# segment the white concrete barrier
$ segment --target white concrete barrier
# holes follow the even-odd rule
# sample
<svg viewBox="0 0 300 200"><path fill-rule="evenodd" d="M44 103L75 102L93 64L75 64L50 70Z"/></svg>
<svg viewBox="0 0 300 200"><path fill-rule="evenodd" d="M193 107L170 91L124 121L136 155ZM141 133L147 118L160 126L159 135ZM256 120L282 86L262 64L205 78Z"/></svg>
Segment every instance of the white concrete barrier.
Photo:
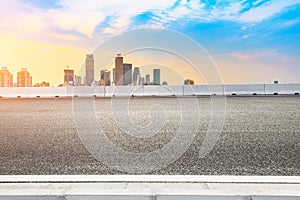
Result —
<svg viewBox="0 0 300 200"><path fill-rule="evenodd" d="M18 97L23 97L28 98L29 96L29 88L25 87L27 88L20 88L16 87L12 88L1 88L0 86L0 96L3 97L13 97L11 98Z"/></svg>
<svg viewBox="0 0 300 200"><path fill-rule="evenodd" d="M111 96L120 97L137 96L143 96L143 87L141 86L107 86L106 89L106 96Z"/></svg>
<svg viewBox="0 0 300 200"><path fill-rule="evenodd" d="M144 96L173 96L175 95L173 91L167 86L153 85L148 85L150 86L145 86L144 89Z"/></svg>
<svg viewBox="0 0 300 200"><path fill-rule="evenodd" d="M24 97L32 97L30 98L39 97L56 97L54 96L61 97L66 97L67 95L67 88L65 87L41 87L43 88L35 87L29 87L27 88L28 92L28 96L21 96Z"/></svg>
<svg viewBox="0 0 300 200"><path fill-rule="evenodd" d="M245 85L224 85L225 96L226 95L264 95L265 93L265 85L263 84L257 84L249 85L243 84Z"/></svg>
<svg viewBox="0 0 300 200"><path fill-rule="evenodd" d="M266 84L265 87L265 92L267 95L271 95L275 94L284 95L288 94L291 95L298 93L299 95L300 91L300 84Z"/></svg>
<svg viewBox="0 0 300 200"><path fill-rule="evenodd" d="M195 96L220 95L272 95L276 94L283 95L299 95L300 91L300 84L251 84L245 85L238 84L234 85L181 85L177 86L175 85L167 86L163 85L157 86L153 85L141 86L99 86L91 87L93 86L59 87L30 87L0 88L0 97L6 98L14 98L19 97L23 98L48 97L71 97L75 96L82 97L112 97L141 96L190 96L197 95Z"/></svg>
<svg viewBox="0 0 300 200"><path fill-rule="evenodd" d="M194 85L193 84L192 89L195 95L199 96L203 95L207 96L208 95L224 95L224 86L222 85Z"/></svg>
<svg viewBox="0 0 300 200"><path fill-rule="evenodd" d="M68 87L69 89L68 95L70 96L87 97L93 97L95 95L103 96L103 88L101 87L96 87L92 86L88 87L82 86L77 86L75 87Z"/></svg>

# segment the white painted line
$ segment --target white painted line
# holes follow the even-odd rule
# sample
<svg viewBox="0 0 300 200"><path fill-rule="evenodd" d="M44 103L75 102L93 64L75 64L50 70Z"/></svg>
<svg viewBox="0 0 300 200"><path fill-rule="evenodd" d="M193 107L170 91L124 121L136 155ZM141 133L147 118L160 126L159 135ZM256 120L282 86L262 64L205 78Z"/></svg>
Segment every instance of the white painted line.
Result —
<svg viewBox="0 0 300 200"><path fill-rule="evenodd" d="M113 182L154 182L159 183L159 182L182 183L271 183L294 184L300 184L300 176L209 176L187 175L0 175L0 183L5 183L38 182L64 182L68 183L75 182L104 182L108 183Z"/></svg>
<svg viewBox="0 0 300 200"><path fill-rule="evenodd" d="M117 195L128 196L132 195L149 196L160 196L164 195L179 196L258 196L296 196L300 197L300 184L261 184L233 183L138 183L140 182L134 183L108 183L102 182L100 183L4 183L0 184L0 196L16 195L27 196L33 195L38 196L52 195L59 196L73 196L80 195L84 196L91 195Z"/></svg>

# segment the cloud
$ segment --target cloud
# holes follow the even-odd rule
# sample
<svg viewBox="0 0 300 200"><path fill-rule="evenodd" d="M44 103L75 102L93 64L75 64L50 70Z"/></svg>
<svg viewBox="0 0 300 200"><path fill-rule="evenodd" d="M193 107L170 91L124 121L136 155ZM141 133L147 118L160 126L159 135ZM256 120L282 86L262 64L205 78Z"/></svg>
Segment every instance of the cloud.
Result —
<svg viewBox="0 0 300 200"><path fill-rule="evenodd" d="M300 3L300 0L286 0L284 1L278 0L274 1L271 1L264 4L258 7L256 7L240 15L240 16L238 19L242 22L250 23L253 22L260 22L271 17L278 13L279 13L284 9L290 6L295 5Z"/></svg>
<svg viewBox="0 0 300 200"><path fill-rule="evenodd" d="M246 0L242 1L188 0L141 1L131 0L115 0L105 1L91 0L87 2L80 0L47 0L43 1L31 0L10 0L10 1L0 1L0 18L1 16L0 29L1 33L11 33L21 37L30 37L34 39L40 38L50 42L55 39L69 41L104 39L127 30L144 27L176 29L181 26L183 27L190 22L200 23L205 22L209 23L219 21L227 21L244 24L260 22L280 12L285 8L297 4L300 0L273 1L263 0L250 1ZM298 22L294 20L281 24L287 26ZM244 33L245 37L250 34ZM65 33L66 37L62 37Z"/></svg>

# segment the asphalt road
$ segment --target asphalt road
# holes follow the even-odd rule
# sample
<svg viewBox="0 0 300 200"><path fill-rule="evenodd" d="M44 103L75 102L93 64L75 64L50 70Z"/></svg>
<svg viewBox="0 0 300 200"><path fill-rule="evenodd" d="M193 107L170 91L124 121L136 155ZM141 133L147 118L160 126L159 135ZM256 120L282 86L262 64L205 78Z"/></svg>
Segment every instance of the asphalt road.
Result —
<svg viewBox="0 0 300 200"><path fill-rule="evenodd" d="M300 175L300 98L291 96L261 97L226 97L226 111L213 113L210 97L177 99L173 98L152 98L114 99L76 99L77 103L69 99L0 99L0 175L44 174L141 174L145 163L153 161L156 167L151 171L144 171L145 174L217 175ZM156 157L152 160L141 160L142 164L138 162L130 171L122 170L122 166L130 166L134 160L130 155L144 155L161 149L170 143L180 129L182 123L184 123L182 130L181 142L176 141L179 149L185 140L192 139L191 143L184 150L182 156L178 149L174 148L165 154L170 156ZM129 153L122 157L118 157L114 152L114 148L104 150L97 156L110 155L102 160L94 157L92 151L98 149L94 145L104 146L104 141L98 140L94 143L94 136L85 137L83 130L98 130L100 126L107 138L117 147ZM199 157L199 151L206 137L210 126L218 122L222 123L222 115L224 119L224 123L213 149L203 158ZM218 121L211 122L212 114L219 115ZM174 157L174 162L164 164L168 157ZM99 127L94 127L92 120L93 116L97 121ZM92 110L84 106L93 102ZM197 128L195 132L195 119L197 119ZM195 99L199 107L195 109ZM86 123L86 127L81 125ZM195 138L190 138L194 134Z"/></svg>

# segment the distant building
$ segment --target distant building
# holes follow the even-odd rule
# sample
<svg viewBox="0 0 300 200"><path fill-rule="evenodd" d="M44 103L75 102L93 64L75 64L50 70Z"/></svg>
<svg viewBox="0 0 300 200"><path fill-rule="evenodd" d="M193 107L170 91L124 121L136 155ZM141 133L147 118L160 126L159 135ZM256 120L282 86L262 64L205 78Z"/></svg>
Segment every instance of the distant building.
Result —
<svg viewBox="0 0 300 200"><path fill-rule="evenodd" d="M194 85L194 80L190 79L186 79L185 81L184 79L184 85Z"/></svg>
<svg viewBox="0 0 300 200"><path fill-rule="evenodd" d="M74 86L74 70L70 69L64 69L64 84L62 85L67 86Z"/></svg>
<svg viewBox="0 0 300 200"><path fill-rule="evenodd" d="M117 54L117 57L115 57L115 85L123 85L123 56L122 58L121 54Z"/></svg>
<svg viewBox="0 0 300 200"><path fill-rule="evenodd" d="M107 70L101 70L100 75L100 79L98 84L102 86L109 86L111 85L111 81L110 76L111 78L111 72Z"/></svg>
<svg viewBox="0 0 300 200"><path fill-rule="evenodd" d="M82 84L82 77L80 76L75 75L75 81L74 85L77 86L81 86Z"/></svg>
<svg viewBox="0 0 300 200"><path fill-rule="evenodd" d="M90 85L93 86L98 86L99 85L99 81L92 81L94 82Z"/></svg>
<svg viewBox="0 0 300 200"><path fill-rule="evenodd" d="M2 67L2 69L0 71L0 87L13 87L13 76L6 67Z"/></svg>
<svg viewBox="0 0 300 200"><path fill-rule="evenodd" d="M85 65L86 69L85 80L85 85L90 86L91 86L94 81L94 59L93 54L87 54L86 57Z"/></svg>
<svg viewBox="0 0 300 200"><path fill-rule="evenodd" d="M280 81L276 80L275 79L274 84L278 84L279 82Z"/></svg>
<svg viewBox="0 0 300 200"><path fill-rule="evenodd" d="M140 77L139 85L145 85L145 78L144 77Z"/></svg>
<svg viewBox="0 0 300 200"><path fill-rule="evenodd" d="M150 75L148 73L145 77L145 85L150 85Z"/></svg>
<svg viewBox="0 0 300 200"><path fill-rule="evenodd" d="M26 68L22 68L21 71L20 70L17 74L17 87L31 87L32 85L32 78Z"/></svg>
<svg viewBox="0 0 300 200"><path fill-rule="evenodd" d="M112 83L115 84L116 78L115 78L116 76L116 72L115 68L113 68L112 73L113 79Z"/></svg>
<svg viewBox="0 0 300 200"><path fill-rule="evenodd" d="M139 85L139 81L140 73L139 67L134 67L133 74L133 85Z"/></svg>
<svg viewBox="0 0 300 200"><path fill-rule="evenodd" d="M132 84L132 64L124 63L123 66L123 85L128 85Z"/></svg>
<svg viewBox="0 0 300 200"><path fill-rule="evenodd" d="M153 85L160 85L160 69L154 69L153 72Z"/></svg>
<svg viewBox="0 0 300 200"><path fill-rule="evenodd" d="M50 87L50 83L48 82L43 81L42 83L36 83L32 86L35 87Z"/></svg>
<svg viewBox="0 0 300 200"><path fill-rule="evenodd" d="M162 84L163 85L168 85L167 81L163 81Z"/></svg>

